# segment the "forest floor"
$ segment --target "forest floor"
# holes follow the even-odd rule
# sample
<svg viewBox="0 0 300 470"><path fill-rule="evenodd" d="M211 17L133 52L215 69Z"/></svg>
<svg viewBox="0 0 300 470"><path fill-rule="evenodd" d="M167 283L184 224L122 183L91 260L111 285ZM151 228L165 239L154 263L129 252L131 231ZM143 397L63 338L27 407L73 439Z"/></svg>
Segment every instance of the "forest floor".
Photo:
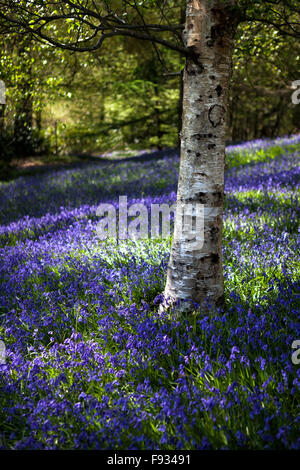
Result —
<svg viewBox="0 0 300 470"><path fill-rule="evenodd" d="M51 167L38 174L21 174L0 184L0 344L5 351L0 368L0 449L300 449L300 364L293 343L300 339L299 288L299 211L300 135L270 141L263 140L227 147L223 248L224 252L225 308L209 315L202 314L196 305L194 313L179 320L168 313L158 314L158 307L165 282L171 239L101 240L97 237L97 206L108 202L117 207L119 195L127 195L129 205L141 201L148 209L154 203L174 204L176 198L179 158L174 151L154 152L151 156L123 157Z"/></svg>
<svg viewBox="0 0 300 470"><path fill-rule="evenodd" d="M128 150L124 151L120 150L118 151L106 152L102 154L95 153L91 154L84 153L75 155L71 154L53 155L55 154L45 155L38 155L30 157L18 158L12 159L9 164L4 164L0 165L0 181L10 181L20 176L32 176L58 169L77 168L81 168L92 163L104 164L114 162L116 163L121 162L130 161L134 159L135 161L155 158L157 159L161 158L161 151L155 150L138 150L140 151ZM178 149L175 148L171 149L167 149L163 151L163 155L178 154Z"/></svg>

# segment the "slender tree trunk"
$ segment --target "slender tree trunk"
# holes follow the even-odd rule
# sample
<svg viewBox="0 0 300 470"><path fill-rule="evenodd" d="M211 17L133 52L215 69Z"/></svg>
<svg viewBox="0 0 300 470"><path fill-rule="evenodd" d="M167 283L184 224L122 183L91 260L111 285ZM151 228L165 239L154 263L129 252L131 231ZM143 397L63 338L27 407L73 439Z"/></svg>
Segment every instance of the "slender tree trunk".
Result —
<svg viewBox="0 0 300 470"><path fill-rule="evenodd" d="M14 123L14 136L16 157L27 157L33 152L32 141L33 108L32 89L33 84L32 81L32 69L31 65L28 65L28 57L26 53L26 48L28 44L31 44L27 38L18 48L17 53L20 64L21 73L21 77L17 84L19 95L16 105Z"/></svg>
<svg viewBox="0 0 300 470"><path fill-rule="evenodd" d="M5 104L0 104L0 137L3 133L4 129L5 125L4 126L5 118Z"/></svg>
<svg viewBox="0 0 300 470"><path fill-rule="evenodd" d="M27 97L21 97L17 104L16 109L16 114L14 122L14 128L15 148L17 157L26 157L30 155L33 151L32 146L32 103L31 95ZM26 90L25 86L23 90Z"/></svg>
<svg viewBox="0 0 300 470"><path fill-rule="evenodd" d="M184 38L185 45L191 49L193 56L187 59L184 74L184 89L180 168L177 198L177 204L204 204L204 243L201 249L189 249L189 245L178 229L182 221L177 210L173 242L167 275L167 280L164 298L170 302L179 304L179 309L190 311L194 303L199 304L202 310L222 306L224 298L222 263L222 229L224 186L225 128L228 86L231 74L233 38L237 23L237 18L234 9L235 2L223 0L188 0L187 5Z"/></svg>
<svg viewBox="0 0 300 470"><path fill-rule="evenodd" d="M42 113L41 108L40 108L36 111L35 116L36 127L39 133L40 134L42 130Z"/></svg>
<svg viewBox="0 0 300 470"><path fill-rule="evenodd" d="M154 112L156 125L157 143L157 147L159 151L163 148L162 145L162 141L163 133L161 127L162 124L161 119L161 114L159 98L159 87L158 83L154 84L155 103Z"/></svg>

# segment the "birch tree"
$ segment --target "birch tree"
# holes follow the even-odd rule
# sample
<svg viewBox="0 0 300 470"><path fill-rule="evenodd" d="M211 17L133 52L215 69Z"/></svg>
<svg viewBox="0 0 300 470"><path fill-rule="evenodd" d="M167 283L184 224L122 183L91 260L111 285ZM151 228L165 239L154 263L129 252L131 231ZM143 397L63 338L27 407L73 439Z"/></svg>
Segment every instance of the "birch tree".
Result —
<svg viewBox="0 0 300 470"><path fill-rule="evenodd" d="M204 309L223 305L224 294L222 264L222 227L224 187L225 135L227 101L232 59L233 40L238 20L235 1L194 0L187 3L185 28L183 34L184 45L193 52L186 60L184 76L180 167L177 197L177 204L182 206L204 204L204 242L202 248L194 249L186 241L182 231L177 229L182 224L181 213L177 210L172 248L168 269L165 297L168 302L181 302L181 308L189 310L195 302Z"/></svg>

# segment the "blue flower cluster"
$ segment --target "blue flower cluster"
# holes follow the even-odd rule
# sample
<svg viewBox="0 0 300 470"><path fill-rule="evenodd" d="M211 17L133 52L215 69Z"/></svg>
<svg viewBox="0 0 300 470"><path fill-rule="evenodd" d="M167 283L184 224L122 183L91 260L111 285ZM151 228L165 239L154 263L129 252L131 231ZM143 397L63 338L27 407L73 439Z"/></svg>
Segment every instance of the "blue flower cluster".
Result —
<svg viewBox="0 0 300 470"><path fill-rule="evenodd" d="M164 285L171 240L99 241L96 235L97 207L102 201L117 205L119 195L128 195L128 204L141 201L146 205L175 202L179 160L177 155L162 155L154 161L101 162L78 168L52 171L38 177L22 177L0 185L0 336L6 347L6 362L0 366L0 449L300 449L300 367L291 361L293 340L300 339L299 304L299 153L300 135L275 140L251 142L227 148L226 201L224 219L224 268L226 305L218 314L203 315L195 304L195 312L178 320L165 313L158 315L158 307ZM245 163L243 159L250 154L254 156L252 163Z"/></svg>

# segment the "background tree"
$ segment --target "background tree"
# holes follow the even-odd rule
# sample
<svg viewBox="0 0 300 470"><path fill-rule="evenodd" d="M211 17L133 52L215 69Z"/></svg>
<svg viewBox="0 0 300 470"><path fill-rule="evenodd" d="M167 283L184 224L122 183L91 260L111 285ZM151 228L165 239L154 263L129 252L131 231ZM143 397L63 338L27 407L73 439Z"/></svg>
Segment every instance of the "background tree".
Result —
<svg viewBox="0 0 300 470"><path fill-rule="evenodd" d="M109 41L105 41L102 47L85 53L35 43L34 48L40 47L40 53L30 53L31 68L39 71L30 83L35 100L40 96L45 104L33 112L34 146L40 152L43 148L35 142L37 134L47 137L48 145L44 149L52 147L52 151L75 153L98 153L108 150L139 149L176 146L178 139L177 127L181 130L180 74L184 66L184 58L175 51L147 41L138 41L131 37L117 36ZM297 131L299 120L299 108L290 102L291 83L296 80L299 60L299 44L292 35L286 34L270 24L270 17L268 25L252 19L240 23L235 40L227 132L227 141L238 141L266 136L273 136ZM157 20L153 5L166 13L168 7L171 20L183 25L185 17L185 1L169 2L150 3L153 22ZM1 54L0 75L4 79L11 67L7 65L12 57L15 67L17 62L16 53L11 47L2 47ZM14 106L11 99L16 97L10 86L8 92L10 97L6 115L6 131L10 128ZM74 32L76 21L71 20L58 26L65 38ZM247 6L248 15L256 4L256 16L260 2L240 2L243 8ZM131 15L131 21L141 22L141 11ZM151 65L152 77L148 80L149 70L144 69L146 64ZM15 37L21 38L22 28L16 28ZM275 14L264 8L264 18ZM3 35L1 41L15 43ZM282 8L283 2L277 2L275 8ZM154 95L159 87L159 97ZM155 102L160 104L155 110ZM10 78L7 84L14 82ZM149 7L147 13L150 20ZM160 121L159 127L155 122Z"/></svg>
<svg viewBox="0 0 300 470"><path fill-rule="evenodd" d="M29 36L20 35L16 33L9 34L0 36L0 75L6 86L7 104L3 118L3 124L0 139L1 152L0 159L8 161L14 158L21 158L44 152L48 147L42 127L42 111L46 101L51 98L52 93L58 94L57 80L48 77L52 72L52 66L59 51L31 40Z"/></svg>

